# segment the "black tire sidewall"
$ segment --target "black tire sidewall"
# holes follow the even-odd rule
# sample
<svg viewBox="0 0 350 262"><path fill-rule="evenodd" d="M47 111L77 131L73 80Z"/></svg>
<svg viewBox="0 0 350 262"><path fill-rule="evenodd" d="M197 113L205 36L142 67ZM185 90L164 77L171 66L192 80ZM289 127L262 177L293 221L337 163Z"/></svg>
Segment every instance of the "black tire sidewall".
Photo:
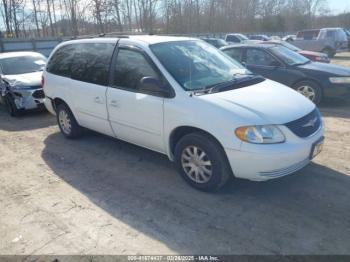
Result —
<svg viewBox="0 0 350 262"><path fill-rule="evenodd" d="M195 188L199 190L208 192L215 191L222 187L226 183L228 179L227 177L229 172L228 167L226 156L216 141L207 136L198 133L194 133L185 136L180 140L176 146L175 151L175 163L178 170L181 175L188 184ZM192 145L192 146L196 146L205 152L212 163L212 177L208 182L203 184L197 183L188 177L184 170L182 166L181 159L182 153L185 148Z"/></svg>
<svg viewBox="0 0 350 262"><path fill-rule="evenodd" d="M315 93L315 98L313 102L317 105L319 105L321 103L323 96L322 88L316 83L314 81L310 81L306 80L307 81L302 81L297 83L294 87L294 88L298 93L298 88L305 85L312 87ZM300 94L302 95L301 92Z"/></svg>
<svg viewBox="0 0 350 262"><path fill-rule="evenodd" d="M5 105L6 109L10 116L14 117L19 116L19 111L16 107L15 102L14 103L13 98L8 95L7 95L4 100L5 100Z"/></svg>
<svg viewBox="0 0 350 262"><path fill-rule="evenodd" d="M59 104L61 105L58 105L56 110L57 122L61 132L66 138L71 139L78 138L81 134L81 128L77 122L73 114L67 105L63 104ZM59 115L61 111L65 111L69 118L71 123L71 130L70 134L65 133L62 128L59 119Z"/></svg>

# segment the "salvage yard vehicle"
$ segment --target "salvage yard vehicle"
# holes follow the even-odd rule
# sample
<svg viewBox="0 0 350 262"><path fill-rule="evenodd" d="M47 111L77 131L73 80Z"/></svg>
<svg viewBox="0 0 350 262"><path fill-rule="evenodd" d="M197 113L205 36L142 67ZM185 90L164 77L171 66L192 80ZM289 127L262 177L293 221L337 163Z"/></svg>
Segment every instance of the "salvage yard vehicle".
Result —
<svg viewBox="0 0 350 262"><path fill-rule="evenodd" d="M262 42L261 43L265 44L280 45L285 47L293 51L298 53L311 60L311 61L325 63L330 63L331 61L327 54L316 52L311 51L303 50L297 47L292 44L285 41L271 40Z"/></svg>
<svg viewBox="0 0 350 262"><path fill-rule="evenodd" d="M46 57L37 52L14 52L12 53L4 53L0 54L0 72L1 76L0 91L0 102L6 105L8 113L12 116L18 116L23 110L40 109L45 109L44 102L45 96L41 85L42 73L47 61Z"/></svg>
<svg viewBox="0 0 350 262"><path fill-rule="evenodd" d="M227 34L225 38L225 41L230 44L236 44L247 43L256 42L253 40L251 40L246 36L242 34L234 33L230 33L232 34Z"/></svg>
<svg viewBox="0 0 350 262"><path fill-rule="evenodd" d="M298 32L296 38L293 42L293 46L294 45L304 50L308 50L313 51L320 52L324 53L328 55L328 57L333 58L336 54L340 52L344 52L348 51L348 42L346 34L342 28L323 28L325 29L313 30L307 30Z"/></svg>
<svg viewBox="0 0 350 262"><path fill-rule="evenodd" d="M324 63L313 62L293 51L280 45L262 44L258 45L241 45L222 48L222 51L247 67L252 72L288 86L302 94L316 104L320 104L324 97L337 97L348 96L350 93L350 68Z"/></svg>
<svg viewBox="0 0 350 262"><path fill-rule="evenodd" d="M266 41L272 40L271 39L269 36L265 35L250 35L249 38L251 40Z"/></svg>
<svg viewBox="0 0 350 262"><path fill-rule="evenodd" d="M217 48L221 48L228 45L228 44L225 40L218 38L202 38L200 39L212 45Z"/></svg>
<svg viewBox="0 0 350 262"><path fill-rule="evenodd" d="M167 155L176 165L183 178L192 186L199 190L208 191L219 189L233 176L256 181L263 181L288 175L297 171L304 167L317 155L321 152L323 144L324 126L320 113L313 103L295 91L280 84L252 74L241 65L214 47L198 39L179 37L141 36L132 36L120 38L107 38L85 39L66 42L61 44L55 49L50 58L44 74L45 105L50 112L56 115L59 127L63 135L69 139L80 138L84 127Z"/></svg>

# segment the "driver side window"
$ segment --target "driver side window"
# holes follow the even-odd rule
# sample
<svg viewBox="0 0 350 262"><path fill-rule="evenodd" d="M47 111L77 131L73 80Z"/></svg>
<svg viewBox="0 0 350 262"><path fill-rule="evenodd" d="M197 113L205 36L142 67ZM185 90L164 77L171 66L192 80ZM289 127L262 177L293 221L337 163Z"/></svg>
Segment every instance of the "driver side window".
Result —
<svg viewBox="0 0 350 262"><path fill-rule="evenodd" d="M159 80L159 76L144 56L143 54L137 51L125 49L120 49L117 56L117 60L114 72L113 86L121 87L126 89L130 89L132 91L137 91L139 88L140 80L144 77L151 77Z"/></svg>
<svg viewBox="0 0 350 262"><path fill-rule="evenodd" d="M247 65L258 66L274 66L278 64L278 61L271 56L271 55L266 52L262 50L256 49L247 49L246 56L246 61Z"/></svg>

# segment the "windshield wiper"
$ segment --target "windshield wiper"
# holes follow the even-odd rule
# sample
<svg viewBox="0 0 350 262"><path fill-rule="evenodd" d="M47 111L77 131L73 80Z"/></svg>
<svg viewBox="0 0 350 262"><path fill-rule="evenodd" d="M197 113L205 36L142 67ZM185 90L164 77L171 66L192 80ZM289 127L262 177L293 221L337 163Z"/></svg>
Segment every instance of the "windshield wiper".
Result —
<svg viewBox="0 0 350 262"><path fill-rule="evenodd" d="M235 89L230 87L232 87L240 84L247 81L251 81L252 79L259 78L259 79L263 77L261 77L253 74L249 74L237 73L233 75L235 76L239 75L246 76L244 77L236 78L231 81L224 83L219 84L212 87L211 86L210 93L214 93L227 90L233 89ZM237 88L236 86L235 88Z"/></svg>
<svg viewBox="0 0 350 262"><path fill-rule="evenodd" d="M244 81L248 81L254 78L259 77L251 73L250 74L244 73L235 73L233 76L235 77L234 79L216 84L208 86L202 89L194 90L191 93L195 95L211 94L214 93L221 91L223 89L234 86L235 85ZM246 76L244 77L236 78L236 75L237 76Z"/></svg>

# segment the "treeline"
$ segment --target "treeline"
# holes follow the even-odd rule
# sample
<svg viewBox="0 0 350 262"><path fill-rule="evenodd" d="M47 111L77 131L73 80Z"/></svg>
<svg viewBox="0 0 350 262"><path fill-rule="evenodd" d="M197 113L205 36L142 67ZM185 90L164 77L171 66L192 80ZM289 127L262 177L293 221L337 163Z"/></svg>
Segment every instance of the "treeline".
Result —
<svg viewBox="0 0 350 262"><path fill-rule="evenodd" d="M56 37L86 35L113 32L140 33L187 34L196 33L247 32L288 32L306 28L334 26L350 27L350 12L335 16L331 15L327 0L1 0L2 37Z"/></svg>

